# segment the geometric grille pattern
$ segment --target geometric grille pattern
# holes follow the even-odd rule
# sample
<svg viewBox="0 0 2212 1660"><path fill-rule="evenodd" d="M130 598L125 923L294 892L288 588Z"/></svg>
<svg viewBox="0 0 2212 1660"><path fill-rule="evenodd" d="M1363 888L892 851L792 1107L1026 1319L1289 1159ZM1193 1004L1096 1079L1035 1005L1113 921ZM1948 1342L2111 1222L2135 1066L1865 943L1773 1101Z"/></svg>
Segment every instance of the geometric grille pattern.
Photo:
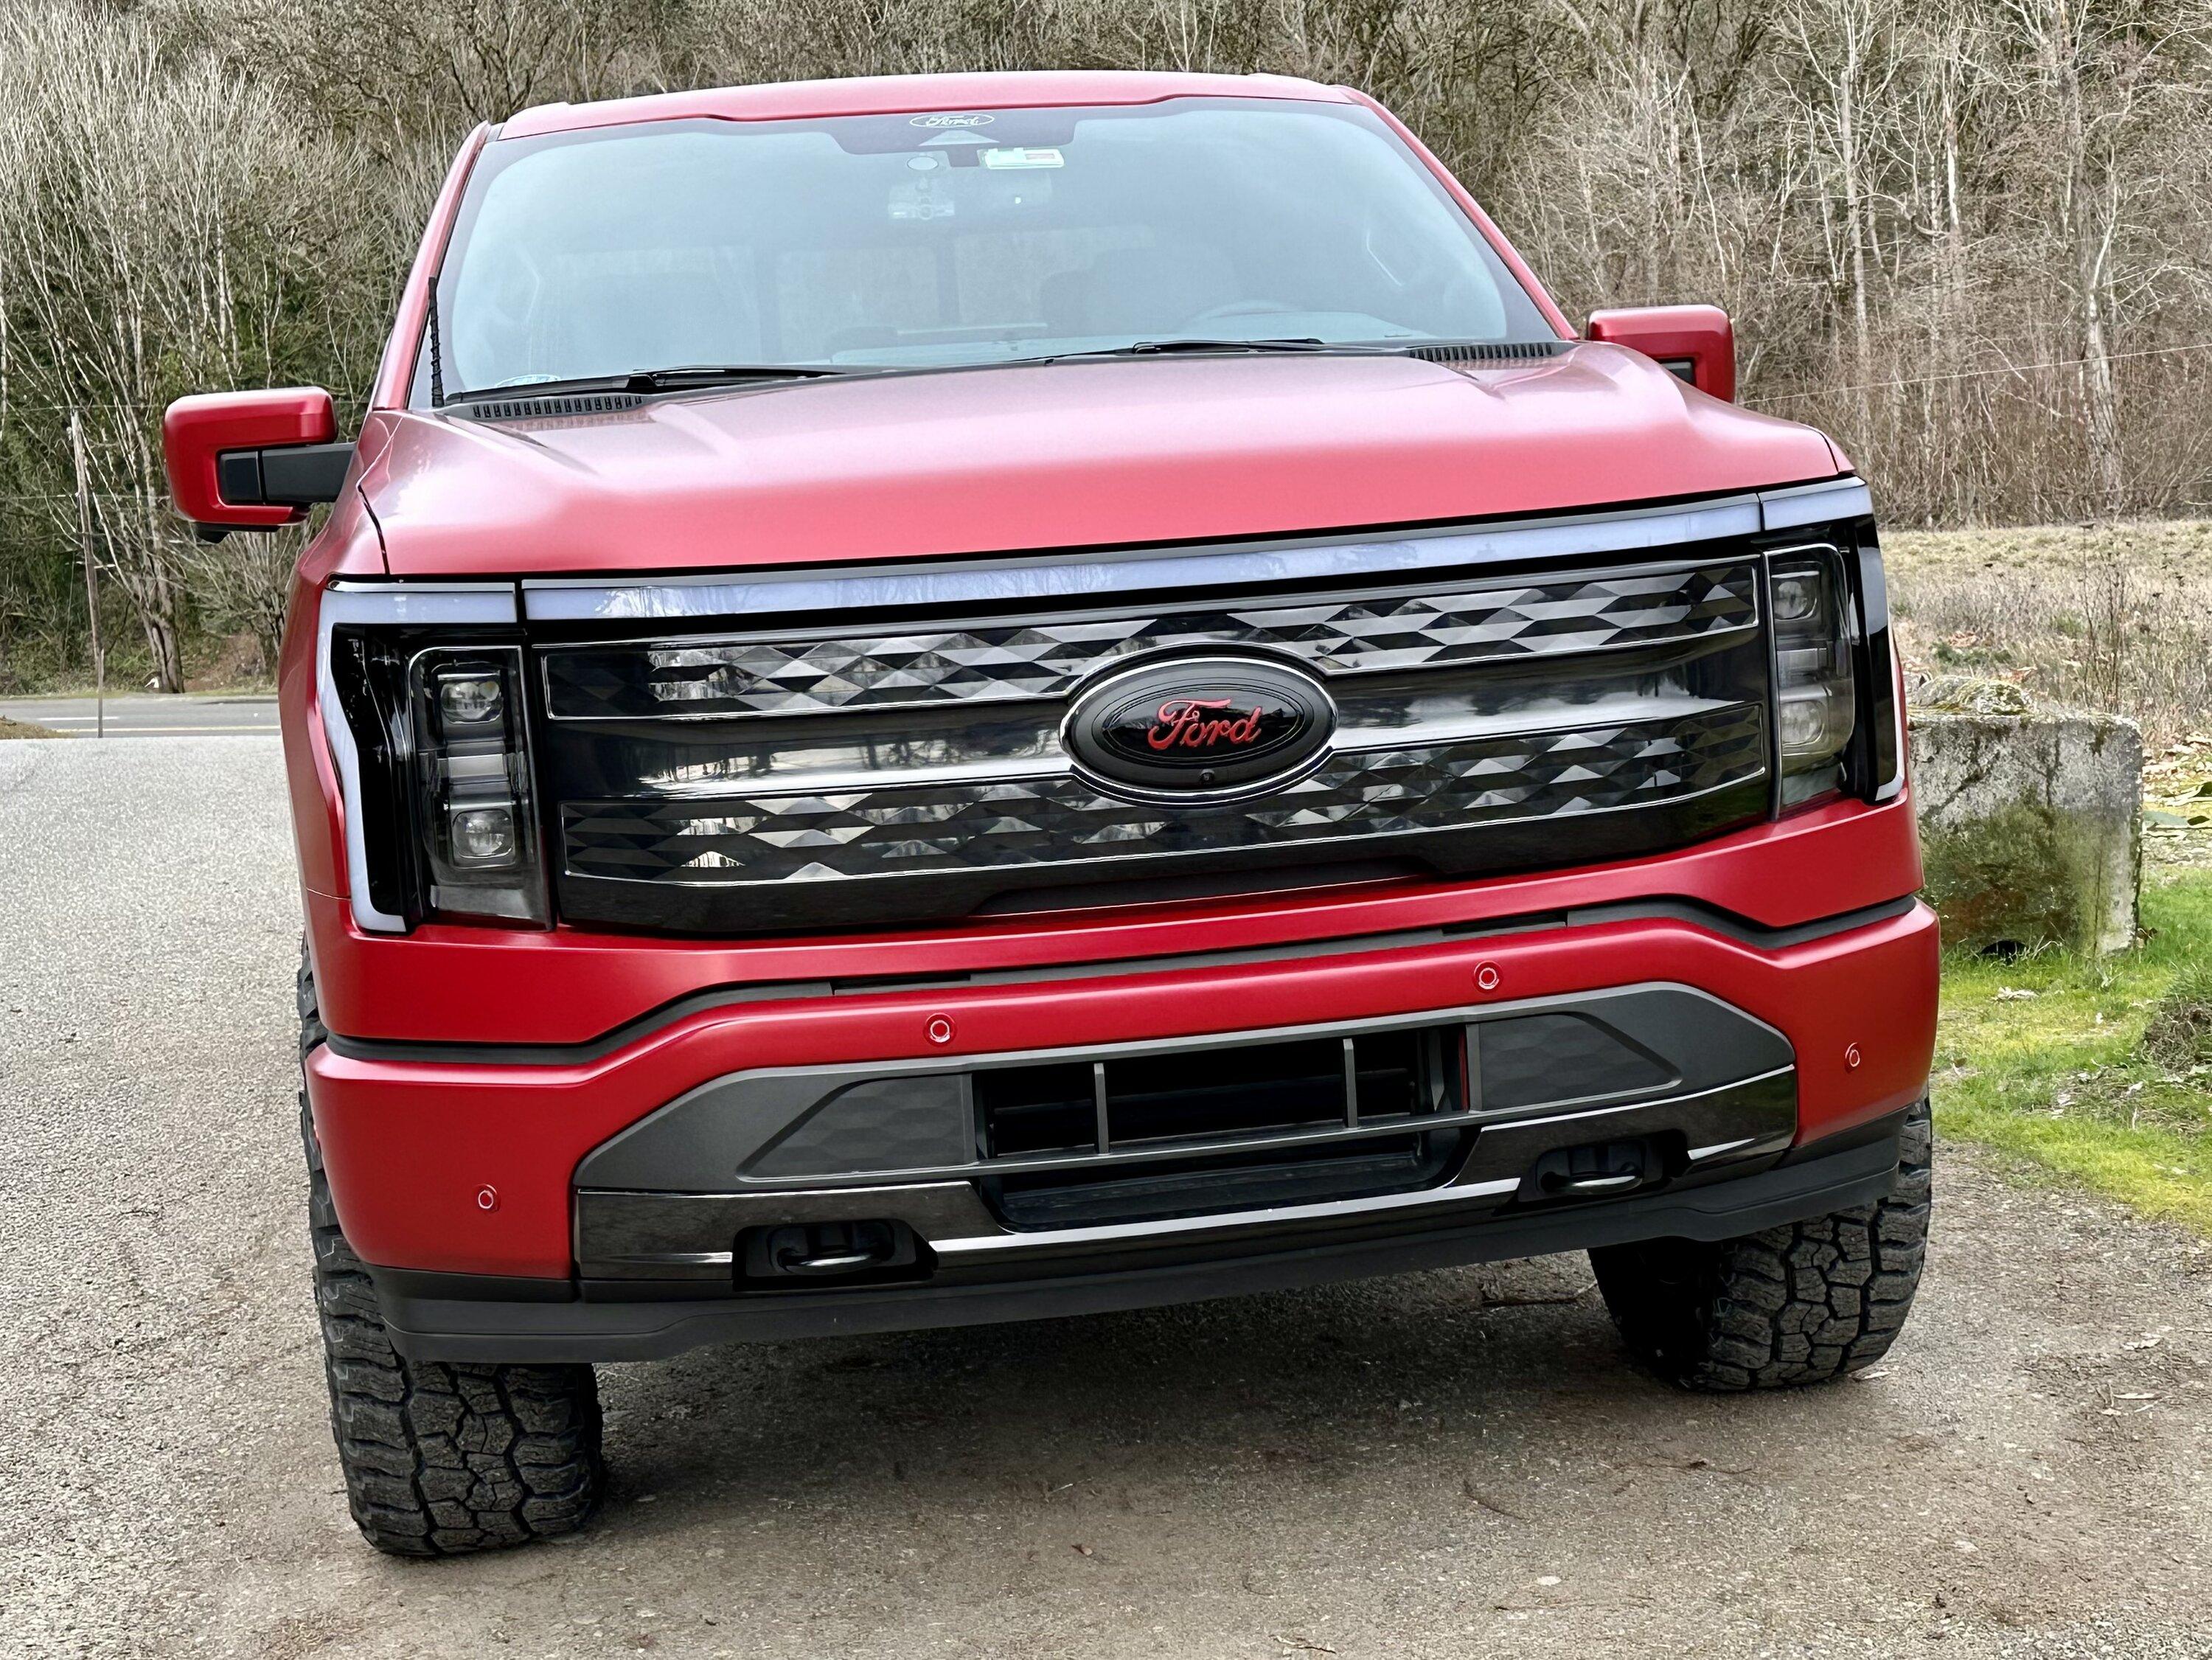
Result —
<svg viewBox="0 0 2212 1660"><path fill-rule="evenodd" d="M1740 562L1638 575L1580 576L1380 599L1334 598L1238 609L1197 608L1164 614L950 625L825 640L757 638L558 648L546 655L550 705L555 716L596 720L726 717L1052 698L1066 695L1084 675L1115 658L1170 645L1214 644L1271 647L1325 672L1369 672L1692 642L1757 625L1757 568Z"/></svg>
<svg viewBox="0 0 2212 1660"><path fill-rule="evenodd" d="M565 866L571 875L689 885L774 883L1059 864L1404 834L1663 803L1759 776L1766 766L1763 714L1757 703L1735 703L1655 719L1573 730L1470 737L1420 745L1339 751L1311 776L1251 802L1185 807L1132 803L1101 794L1070 773L1029 778L879 784L815 794L767 793L709 799L565 802L562 808Z"/></svg>

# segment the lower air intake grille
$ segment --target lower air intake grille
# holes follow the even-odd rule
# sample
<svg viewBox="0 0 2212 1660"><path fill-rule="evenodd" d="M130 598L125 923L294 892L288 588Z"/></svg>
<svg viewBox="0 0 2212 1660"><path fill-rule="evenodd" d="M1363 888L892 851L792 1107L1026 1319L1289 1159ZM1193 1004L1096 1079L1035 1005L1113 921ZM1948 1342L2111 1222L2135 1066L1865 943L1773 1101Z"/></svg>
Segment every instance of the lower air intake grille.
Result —
<svg viewBox="0 0 2212 1660"><path fill-rule="evenodd" d="M978 1073L974 1091L983 1194L1003 1219L1016 1228L1068 1227L1328 1201L1416 1189L1443 1179L1465 1134L1465 1041L1458 1026L1171 1052L1084 1063L1051 1063ZM1060 1168L1024 1171L1038 1160L1057 1161ZM1087 1157L1098 1162L1069 1167L1066 1160Z"/></svg>

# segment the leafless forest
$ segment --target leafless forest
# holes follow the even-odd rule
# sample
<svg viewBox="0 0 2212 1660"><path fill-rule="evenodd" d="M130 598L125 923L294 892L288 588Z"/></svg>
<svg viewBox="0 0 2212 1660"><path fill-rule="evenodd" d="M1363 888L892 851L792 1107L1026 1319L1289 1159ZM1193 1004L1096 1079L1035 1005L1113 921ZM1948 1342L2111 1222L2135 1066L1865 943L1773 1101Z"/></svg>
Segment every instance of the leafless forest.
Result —
<svg viewBox="0 0 2212 1660"><path fill-rule="evenodd" d="M176 686L226 638L273 639L289 538L197 549L164 513L156 435L161 405L189 389L316 380L358 405L428 197L468 126L534 103L680 86L860 73L1037 66L1268 70L1363 85L1397 108L1485 200L1571 313L1603 303L1711 299L1736 317L1748 404L1825 424L1845 442L1895 523L2008 523L2201 512L2212 480L2212 4L2206 0L152 0L136 5L0 0L0 689L88 678L76 458L89 477L89 526L118 674Z"/></svg>

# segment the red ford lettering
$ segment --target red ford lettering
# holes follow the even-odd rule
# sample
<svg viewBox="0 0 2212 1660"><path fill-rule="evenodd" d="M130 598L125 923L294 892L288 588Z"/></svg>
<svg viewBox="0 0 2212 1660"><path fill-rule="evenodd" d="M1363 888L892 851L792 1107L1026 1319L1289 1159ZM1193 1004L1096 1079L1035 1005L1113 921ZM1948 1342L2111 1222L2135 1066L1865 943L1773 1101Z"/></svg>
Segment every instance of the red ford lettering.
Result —
<svg viewBox="0 0 2212 1660"><path fill-rule="evenodd" d="M1223 744L1233 748L1246 746L1255 741L1261 732L1262 711L1256 706L1242 716L1224 717L1209 715L1209 711L1231 708L1231 699L1179 698L1163 702L1146 735L1146 743L1154 751L1178 748L1206 750Z"/></svg>

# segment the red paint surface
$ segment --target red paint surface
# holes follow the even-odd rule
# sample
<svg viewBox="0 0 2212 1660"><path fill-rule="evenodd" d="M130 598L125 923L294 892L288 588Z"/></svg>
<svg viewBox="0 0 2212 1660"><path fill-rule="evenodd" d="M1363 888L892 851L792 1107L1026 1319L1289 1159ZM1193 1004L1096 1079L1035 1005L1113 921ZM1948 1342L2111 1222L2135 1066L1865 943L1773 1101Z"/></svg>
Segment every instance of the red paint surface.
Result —
<svg viewBox="0 0 2212 1660"><path fill-rule="evenodd" d="M1232 97L1344 103L1369 101L1345 88L1286 76L1085 70L860 77L683 91L580 105L554 104L526 110L501 125L499 137L514 138L645 121L705 119L750 121L877 114L1035 107L1139 105L1176 97Z"/></svg>
<svg viewBox="0 0 2212 1660"><path fill-rule="evenodd" d="M1697 389L1723 402L1734 400L1736 386L1735 352L1732 325L1725 312L1706 304L1602 310L1591 314L1588 331L1589 339L1618 344L1658 361L1686 359L1692 362Z"/></svg>
<svg viewBox="0 0 2212 1660"><path fill-rule="evenodd" d="M272 528L304 520L304 508L256 503L231 503L222 498L216 459L226 452L331 442L337 433L332 401L327 391L313 387L268 389L194 395L174 401L165 412L162 426L164 458L176 510L193 523L245 529Z"/></svg>
<svg viewBox="0 0 2212 1660"><path fill-rule="evenodd" d="M1641 354L1587 343L1548 362L1468 370L1394 356L1120 360L821 381L659 399L624 415L484 423L418 410L390 415L390 444L362 476L394 575L518 576L799 564L1244 537L1534 514L1784 485L1834 476L1832 452L1817 431L1703 398Z"/></svg>
<svg viewBox="0 0 2212 1660"><path fill-rule="evenodd" d="M447 172L403 289L397 320L381 359L371 400L372 410L398 407L405 403L427 317L430 284L441 264L468 178L493 129L480 124L464 143Z"/></svg>

